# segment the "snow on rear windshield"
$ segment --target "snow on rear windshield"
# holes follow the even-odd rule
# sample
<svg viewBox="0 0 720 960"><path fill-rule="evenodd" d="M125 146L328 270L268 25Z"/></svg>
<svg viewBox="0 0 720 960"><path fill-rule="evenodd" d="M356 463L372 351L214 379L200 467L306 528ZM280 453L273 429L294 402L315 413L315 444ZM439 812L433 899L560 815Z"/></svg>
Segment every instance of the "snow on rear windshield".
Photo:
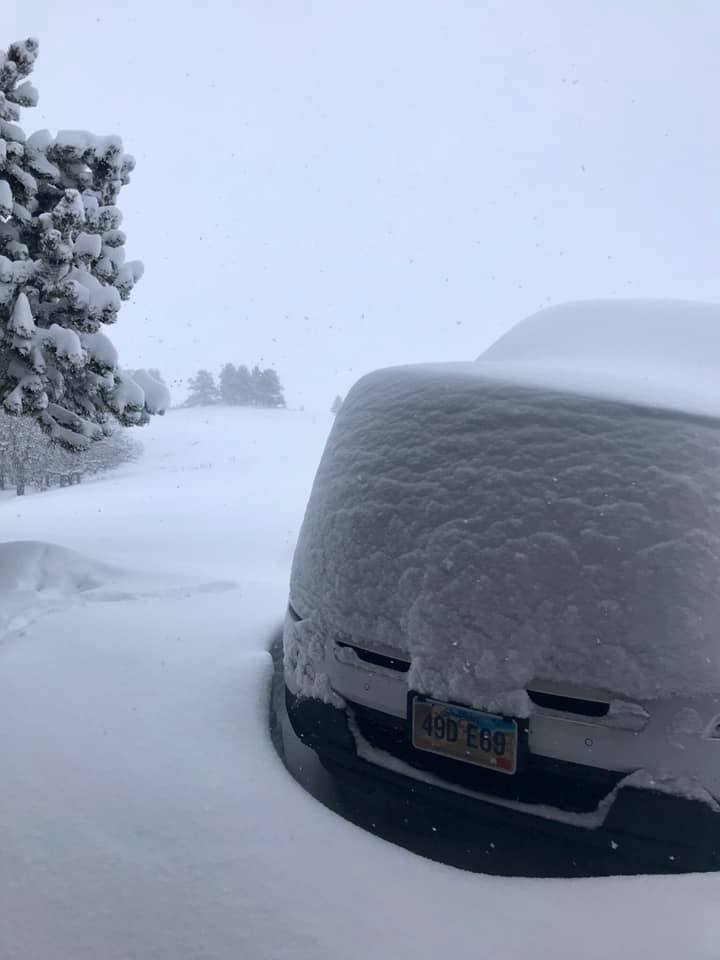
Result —
<svg viewBox="0 0 720 960"><path fill-rule="evenodd" d="M485 376L482 363L399 368L371 374L356 385L339 414L319 469L296 554L292 582L292 600L326 643L338 634L394 647L412 658L412 687L443 698L456 698L482 707L493 696L523 688L535 678L582 683L640 699L702 691L720 691L717 626L720 622L720 514L720 433L715 422L596 398L505 383Z"/></svg>

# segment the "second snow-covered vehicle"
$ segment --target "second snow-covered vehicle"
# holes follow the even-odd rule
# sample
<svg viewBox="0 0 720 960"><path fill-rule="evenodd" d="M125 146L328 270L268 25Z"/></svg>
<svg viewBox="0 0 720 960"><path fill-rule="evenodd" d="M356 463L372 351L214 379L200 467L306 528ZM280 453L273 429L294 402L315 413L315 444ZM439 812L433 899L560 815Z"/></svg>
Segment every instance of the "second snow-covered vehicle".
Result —
<svg viewBox="0 0 720 960"><path fill-rule="evenodd" d="M297 547L284 635L284 662L289 716L299 734L328 761L345 751L375 767L536 814L599 826L623 787L695 801L709 846L706 820L720 825L720 394L716 380L720 341L720 307L702 304L630 301L571 304L546 310L513 328L474 363L416 365L379 371L362 379L351 391L334 425L319 468Z"/></svg>

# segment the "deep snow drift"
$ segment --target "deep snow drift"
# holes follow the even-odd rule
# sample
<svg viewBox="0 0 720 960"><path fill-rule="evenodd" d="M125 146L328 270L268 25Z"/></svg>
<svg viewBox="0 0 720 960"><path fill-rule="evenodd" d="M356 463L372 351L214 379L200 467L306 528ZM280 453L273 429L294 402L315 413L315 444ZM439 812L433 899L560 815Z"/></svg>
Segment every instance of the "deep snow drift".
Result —
<svg viewBox="0 0 720 960"><path fill-rule="evenodd" d="M57 592L61 595L77 591L81 592L96 588L106 579L116 579L120 572L91 560L71 550L39 541L15 541L0 544L0 591L4 594L19 592L31 594Z"/></svg>
<svg viewBox="0 0 720 960"><path fill-rule="evenodd" d="M8 541L40 541L76 551L85 559L20 546L26 579L3 578L0 611L15 603L16 625L0 623L0 957L4 960L281 960L358 960L457 956L605 960L626 955L715 959L720 951L719 877L697 876L570 882L511 881L467 874L419 859L339 820L301 790L285 771L270 745L267 729L268 639L282 617L294 540L330 419L306 414L215 409L172 412L143 430L144 458L106 478L71 488L0 502L3 537ZM73 575L58 582L52 566L60 558Z"/></svg>

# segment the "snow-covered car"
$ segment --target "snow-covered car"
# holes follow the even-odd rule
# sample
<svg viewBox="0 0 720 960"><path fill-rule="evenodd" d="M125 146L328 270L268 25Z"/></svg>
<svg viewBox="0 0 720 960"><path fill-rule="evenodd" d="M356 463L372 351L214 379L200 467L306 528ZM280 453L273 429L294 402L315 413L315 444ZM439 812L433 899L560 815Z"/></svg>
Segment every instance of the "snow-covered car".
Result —
<svg viewBox="0 0 720 960"><path fill-rule="evenodd" d="M474 362L407 366L378 371L358 381L338 414L318 470L295 555L284 635L284 666L288 711L297 732L328 762L348 757L478 798L592 826L600 825L623 786L694 799L704 814L720 815L720 394L716 378L720 344L720 306L680 302L622 301L569 304L543 311L517 325Z"/></svg>

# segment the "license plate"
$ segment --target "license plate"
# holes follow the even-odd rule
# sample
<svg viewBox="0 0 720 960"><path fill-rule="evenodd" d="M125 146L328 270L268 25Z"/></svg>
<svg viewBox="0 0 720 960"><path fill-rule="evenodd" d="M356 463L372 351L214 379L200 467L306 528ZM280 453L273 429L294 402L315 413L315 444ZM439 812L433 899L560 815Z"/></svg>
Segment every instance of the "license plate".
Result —
<svg viewBox="0 0 720 960"><path fill-rule="evenodd" d="M415 695L412 701L412 744L417 749L472 764L506 774L515 774L517 767L518 743L518 726L516 720Z"/></svg>

